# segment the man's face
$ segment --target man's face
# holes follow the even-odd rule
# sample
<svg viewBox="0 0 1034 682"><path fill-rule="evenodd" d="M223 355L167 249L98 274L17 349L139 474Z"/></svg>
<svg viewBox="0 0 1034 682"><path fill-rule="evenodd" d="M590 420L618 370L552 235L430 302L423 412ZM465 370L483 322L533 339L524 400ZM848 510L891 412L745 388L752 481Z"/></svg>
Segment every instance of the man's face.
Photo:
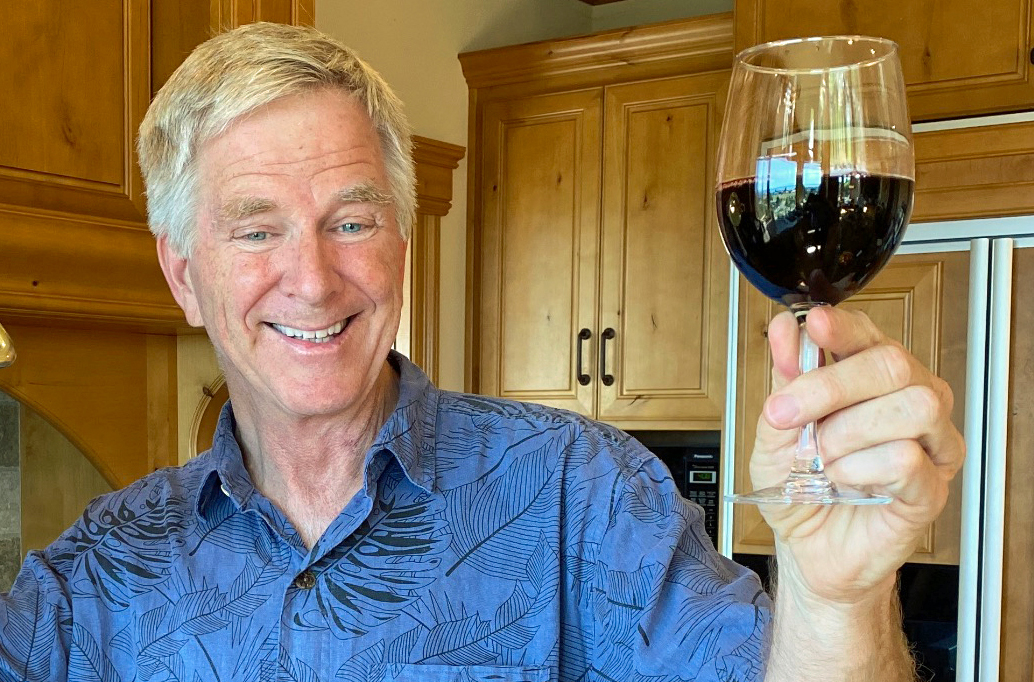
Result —
<svg viewBox="0 0 1034 682"><path fill-rule="evenodd" d="M281 99L250 114L199 149L200 192L197 245L189 259L178 259L163 241L158 245L167 277L191 324L205 326L219 356L234 400L252 404L259 414L324 415L348 412L370 393L396 335L400 318L405 247L397 226L377 133L365 109L340 91L322 90Z"/></svg>

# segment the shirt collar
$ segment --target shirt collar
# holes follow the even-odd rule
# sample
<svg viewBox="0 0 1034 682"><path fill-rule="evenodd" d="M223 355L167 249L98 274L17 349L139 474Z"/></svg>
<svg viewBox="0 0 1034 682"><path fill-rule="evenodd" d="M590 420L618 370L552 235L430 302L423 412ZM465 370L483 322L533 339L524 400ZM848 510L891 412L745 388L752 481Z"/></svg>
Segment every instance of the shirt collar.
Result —
<svg viewBox="0 0 1034 682"><path fill-rule="evenodd" d="M440 391L433 386L422 370L396 351L391 351L388 360L399 373L399 395L396 407L378 433L366 457L366 467L369 468L377 453L384 451L392 454L409 480L426 492L433 493L436 476L435 453L435 434ZM238 508L243 508L256 490L244 465L242 453L234 434L236 424L230 401L222 407L209 456L209 463L197 496L196 507L198 515L204 515L212 496L218 491L231 499Z"/></svg>

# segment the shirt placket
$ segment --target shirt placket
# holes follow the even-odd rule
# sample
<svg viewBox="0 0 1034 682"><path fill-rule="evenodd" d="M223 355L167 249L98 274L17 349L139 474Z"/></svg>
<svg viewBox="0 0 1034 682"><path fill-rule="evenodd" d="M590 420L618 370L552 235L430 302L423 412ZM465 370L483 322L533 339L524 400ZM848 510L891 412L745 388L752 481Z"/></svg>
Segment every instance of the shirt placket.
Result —
<svg viewBox="0 0 1034 682"><path fill-rule="evenodd" d="M341 642L326 630L298 628L295 624L300 620L304 622L306 613L315 602L314 591L320 588L319 581L330 579L321 575L333 567L335 561L340 560L339 549L352 540L355 533L372 512L378 486L378 479L384 468L384 462L377 457L368 468L366 486L346 507L309 552L302 557L296 552L299 562L295 576L286 587L283 598L277 650L279 654L276 667L275 682L294 682L298 679L304 679L305 669L291 654L296 651L303 651L313 660L333 660L330 655L319 655L326 645L340 647Z"/></svg>

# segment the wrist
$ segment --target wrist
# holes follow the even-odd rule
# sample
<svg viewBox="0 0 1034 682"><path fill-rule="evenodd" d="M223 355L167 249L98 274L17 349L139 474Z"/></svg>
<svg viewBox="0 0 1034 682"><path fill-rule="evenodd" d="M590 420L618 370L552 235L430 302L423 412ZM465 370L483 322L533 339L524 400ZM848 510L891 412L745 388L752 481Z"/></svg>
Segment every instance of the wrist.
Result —
<svg viewBox="0 0 1034 682"><path fill-rule="evenodd" d="M823 582L822 577L828 577L811 570L811 577L801 570L793 553L784 545L777 541L777 570L774 593L804 612L816 612L835 620L838 616L856 617L860 614L864 615L881 604L896 600L897 572L893 571L880 577L871 575L841 576L832 584Z"/></svg>
<svg viewBox="0 0 1034 682"><path fill-rule="evenodd" d="M794 569L792 561L784 562L781 554L775 589L774 610L766 682L794 681L853 682L880 680L884 682L911 682L914 678L914 666L901 627L901 616L894 575L875 585L826 594L811 588Z"/></svg>
<svg viewBox="0 0 1034 682"><path fill-rule="evenodd" d="M899 605L896 590L896 581L892 578L887 584L872 587L864 595L855 593L850 600L833 599L796 585L780 577L776 585L774 602L776 618L796 623L795 631L817 642L826 642L835 647L852 646L870 641L874 630L884 628L891 622L900 631Z"/></svg>

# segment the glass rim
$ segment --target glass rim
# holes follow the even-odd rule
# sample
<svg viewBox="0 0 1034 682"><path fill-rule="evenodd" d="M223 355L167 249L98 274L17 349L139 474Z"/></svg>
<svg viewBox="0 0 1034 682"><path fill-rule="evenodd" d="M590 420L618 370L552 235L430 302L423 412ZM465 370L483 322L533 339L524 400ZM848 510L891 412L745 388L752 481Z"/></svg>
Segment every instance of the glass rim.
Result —
<svg viewBox="0 0 1034 682"><path fill-rule="evenodd" d="M754 72L776 74L819 74L871 66L887 60L898 52L897 42L886 38L863 35L854 35L846 34L792 38L766 42L745 49L736 54L734 62L735 66L744 68ZM793 68L762 66L750 63L748 59L756 54L781 46L833 41L864 42L879 45L886 49L883 53L871 58L836 66L813 68Z"/></svg>

